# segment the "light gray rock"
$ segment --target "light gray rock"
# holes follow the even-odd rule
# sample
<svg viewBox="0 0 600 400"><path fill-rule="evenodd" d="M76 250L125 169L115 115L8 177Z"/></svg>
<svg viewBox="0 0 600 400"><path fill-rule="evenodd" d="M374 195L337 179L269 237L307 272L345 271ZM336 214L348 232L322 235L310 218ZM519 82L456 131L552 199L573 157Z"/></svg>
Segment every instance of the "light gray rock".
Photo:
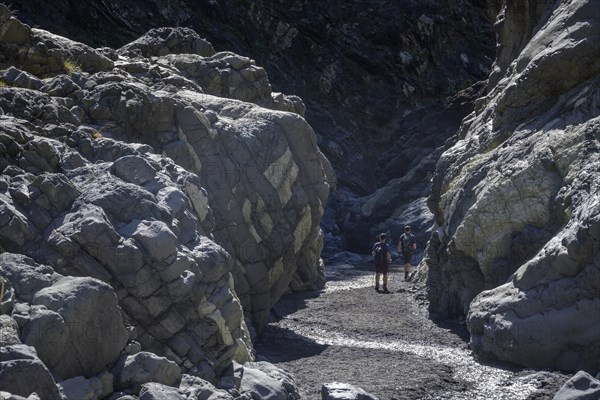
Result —
<svg viewBox="0 0 600 400"><path fill-rule="evenodd" d="M171 361L163 357L159 357L154 354L147 352L140 352L133 355L121 357L111 371L114 376L114 385L116 390L131 389L138 392L143 384L150 382L155 382L163 384L167 386L173 386L179 382L181 378L181 371L178 365Z"/></svg>
<svg viewBox="0 0 600 400"><path fill-rule="evenodd" d="M327 383L322 386L321 392L322 400L377 400L378 398L368 393L361 388L349 384L343 383L335 382L333 383Z"/></svg>
<svg viewBox="0 0 600 400"><path fill-rule="evenodd" d="M92 278L82 278L64 277L53 285L37 292L31 304L44 306L56 317L38 325L35 316L24 329L24 342L35 346L41 359L58 375L64 379L81 375L93 376L115 362L126 343L127 335L114 292L110 286ZM57 335L52 341L48 335ZM55 340L62 345L57 346Z"/></svg>
<svg viewBox="0 0 600 400"><path fill-rule="evenodd" d="M39 79L33 75L26 72L18 69L12 66L7 69L0 72L0 79L9 85L14 86L30 89L38 90L43 86L43 82Z"/></svg>
<svg viewBox="0 0 600 400"><path fill-rule="evenodd" d="M94 400L99 399L111 394L112 390L107 393L105 391L102 383L100 379L95 377L88 379L82 376L78 376L61 382L57 384L63 400Z"/></svg>
<svg viewBox="0 0 600 400"><path fill-rule="evenodd" d="M23 345L4 346L0 350L0 391L9 392L21 396L26 397L35 392L44 399L55 400L62 400L54 379L46 367L37 356L35 349L31 347Z"/></svg>
<svg viewBox="0 0 600 400"><path fill-rule="evenodd" d="M0 274L11 282L17 297L30 302L35 294L35 293L44 288L50 286L56 281L58 277L54 275L54 270L49 266L37 264L33 259L19 254L4 253L0 255Z"/></svg>
<svg viewBox="0 0 600 400"><path fill-rule="evenodd" d="M169 386L154 382L143 384L140 391L139 398L141 400L187 400L188 398L177 388Z"/></svg>
<svg viewBox="0 0 600 400"><path fill-rule="evenodd" d="M258 362L256 363L245 363L243 369L239 391L242 395L249 393L252 398L269 399L273 400L280 399L299 399L300 397L296 384L292 377L287 373L271 364L264 362Z"/></svg>
<svg viewBox="0 0 600 400"><path fill-rule="evenodd" d="M441 316L467 316L467 326L471 334L471 348L477 353L528 366L574 370L597 371L600 354L600 334L598 322L600 283L598 279L600 224L600 203L596 196L600 188L592 177L600 164L598 142L590 139L590 134L598 129L598 105L594 99L600 92L600 9L593 0L560 4L548 1L543 12L533 13L538 19L530 35L511 39L515 44L522 40L524 45L501 51L501 57L514 56L504 74L480 101L477 110L464 120L456 143L445 151L439 160L429 203L438 224L429 244L427 258L430 311ZM507 2L504 14L506 27L514 26L520 10L526 5ZM586 15L586 26L580 26L580 15ZM501 59L499 63L507 67L508 59Z"/></svg>
<svg viewBox="0 0 600 400"><path fill-rule="evenodd" d="M125 181L139 185L141 185L153 179L156 175L156 171L147 160L139 156L131 155L124 156L116 160L113 165L112 170L115 175Z"/></svg>
<svg viewBox="0 0 600 400"><path fill-rule="evenodd" d="M233 396L226 391L217 388L209 382L198 377L185 374L183 374L179 388L188 398L193 398L199 400L232 400Z"/></svg>
<svg viewBox="0 0 600 400"><path fill-rule="evenodd" d="M596 379L589 374L583 371L579 371L563 385L553 398L553 400L592 400L600 398L600 380Z"/></svg>
<svg viewBox="0 0 600 400"><path fill-rule="evenodd" d="M10 345L21 344L19 336L19 328L17 322L12 318L8 315L2 314L4 315L0 315L0 346L4 347Z"/></svg>

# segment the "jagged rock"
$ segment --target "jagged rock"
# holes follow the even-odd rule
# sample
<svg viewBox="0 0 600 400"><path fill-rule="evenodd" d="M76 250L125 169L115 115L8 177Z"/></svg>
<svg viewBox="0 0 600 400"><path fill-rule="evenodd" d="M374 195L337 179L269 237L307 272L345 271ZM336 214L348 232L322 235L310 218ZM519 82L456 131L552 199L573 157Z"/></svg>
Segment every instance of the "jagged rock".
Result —
<svg viewBox="0 0 600 400"><path fill-rule="evenodd" d="M153 383L147 383L143 385L140 391L139 400L168 400L172 399L177 400L187 400L188 398L179 389L161 384L152 382Z"/></svg>
<svg viewBox="0 0 600 400"><path fill-rule="evenodd" d="M178 389L189 398L194 398L200 400L232 400L233 396L226 391L221 389L218 389L209 382L198 377L184 374L183 375Z"/></svg>
<svg viewBox="0 0 600 400"><path fill-rule="evenodd" d="M600 203L595 195L600 189L594 178L600 164L598 140L591 134L598 129L598 104L595 98L600 92L600 10L594 0L565 4L546 2L529 40L518 53L503 77L479 103L478 109L464 121L458 135L458 141L441 156L434 178L430 204L439 227L428 249L428 294L431 312L443 316L467 316L467 325L471 334L471 346L476 353L530 366L571 370L584 369L597 372L600 355L600 334L597 317L600 306L598 271L600 227ZM519 6L507 1L505 27L510 30L515 22L509 18ZM580 26L579 15L586 15L586 24Z"/></svg>
<svg viewBox="0 0 600 400"><path fill-rule="evenodd" d="M12 66L7 69L0 72L0 79L6 84L11 86L15 86L23 88L32 89L38 90L44 85L42 81L33 75L26 72L18 69Z"/></svg>
<svg viewBox="0 0 600 400"><path fill-rule="evenodd" d="M584 371L579 371L563 385L553 398L553 400L593 400L600 397L600 381Z"/></svg>
<svg viewBox="0 0 600 400"><path fill-rule="evenodd" d="M111 374L106 373L98 377L93 377L89 379L82 376L75 377L58 383L58 387L62 396L63 400L94 400L104 398L113 393L112 376Z"/></svg>
<svg viewBox="0 0 600 400"><path fill-rule="evenodd" d="M10 345L0 348L0 391L10 392L17 395L26 397L35 392L43 399L54 400L62 400L54 379L46 367L38 357L34 348L26 345Z"/></svg>
<svg viewBox="0 0 600 400"><path fill-rule="evenodd" d="M36 308L29 323L23 328L23 341L37 349L40 357L51 370L64 379L81 375L93 376L116 361L127 340L127 335L113 289L108 285L92 278L83 278L63 277L52 285L38 291L32 300L32 304L45 307ZM49 331L57 337L49 337Z"/></svg>
<svg viewBox="0 0 600 400"><path fill-rule="evenodd" d="M349 384L336 382L334 383L327 383L322 386L321 392L322 400L378 400L378 398L368 393L361 388Z"/></svg>
<svg viewBox="0 0 600 400"><path fill-rule="evenodd" d="M209 57L217 53L209 42L202 38L193 30L186 28L157 28L149 31L138 39L120 48L117 53L127 57L143 56L141 57L163 56L169 54L194 54L205 57Z"/></svg>
<svg viewBox="0 0 600 400"><path fill-rule="evenodd" d="M30 31L29 27L22 23L20 21L13 17L11 12L6 5L2 4L0 6L0 43L7 43L17 45L25 45L30 39Z"/></svg>
<svg viewBox="0 0 600 400"><path fill-rule="evenodd" d="M119 390L131 388L137 393L143 384L150 382L155 382L163 384L167 386L172 386L179 382L181 378L181 370L177 364L163 357L159 357L154 354L147 352L140 352L133 355L127 356L122 356L111 371L114 376L114 387Z"/></svg>
<svg viewBox="0 0 600 400"><path fill-rule="evenodd" d="M245 363L244 366L239 387L239 391L242 395L248 392L252 398L269 399L273 400L300 399L298 388L294 380L290 374L271 364L266 362L256 362L254 363Z"/></svg>
<svg viewBox="0 0 600 400"><path fill-rule="evenodd" d="M19 337L19 331L17 322L12 318L8 315L0 315L0 345L1 347L18 344L22 344Z"/></svg>
<svg viewBox="0 0 600 400"><path fill-rule="evenodd" d="M59 277L51 267L42 264L38 264L31 258L18 254L4 253L0 255L0 272L11 284L15 291L16 296L30 303L38 291L44 288L51 286Z"/></svg>
<svg viewBox="0 0 600 400"><path fill-rule="evenodd" d="M157 51L158 58L128 58L106 50L98 51L34 28L20 52L3 42L0 62L33 74L44 83L40 90L11 87L0 88L0 172L0 250L23 253L19 255L1 254L0 266L14 293L13 312L24 342L33 344L48 367L63 379L80 376L89 378L110 365L129 340L137 342L142 350L166 357L165 362L215 383L223 370L235 360L242 363L254 359L244 311L262 326L273 303L289 288L319 288L325 283L319 257L321 242L319 223L330 187L324 179L334 173L317 147L315 134L305 120L296 114L265 109L255 104L209 96L196 84L179 91L174 81L192 82L166 60L176 52L199 52L216 67L227 67L233 83L241 76L248 84L248 94L259 93L273 106L265 73L249 59L230 53L215 54L191 33L178 29L169 31L169 42L160 44L162 30L151 44L139 45L149 52ZM60 74L70 56L82 71ZM39 333L52 326L50 339ZM110 331L99 333L98 326L112 326ZM291 99L295 108L301 108L300 99ZM94 328L82 335L76 328Z"/></svg>

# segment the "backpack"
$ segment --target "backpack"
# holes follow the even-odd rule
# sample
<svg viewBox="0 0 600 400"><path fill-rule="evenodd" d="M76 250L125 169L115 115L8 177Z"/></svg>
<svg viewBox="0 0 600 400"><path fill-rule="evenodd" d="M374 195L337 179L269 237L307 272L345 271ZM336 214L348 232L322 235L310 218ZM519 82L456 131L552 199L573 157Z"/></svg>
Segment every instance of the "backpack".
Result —
<svg viewBox="0 0 600 400"><path fill-rule="evenodd" d="M386 243L377 243L374 248L375 252L375 262L378 264L384 264L387 260L387 255L389 247Z"/></svg>
<svg viewBox="0 0 600 400"><path fill-rule="evenodd" d="M411 247L411 236L413 235L409 235L403 234L401 237L402 251L407 253L411 253L413 250Z"/></svg>

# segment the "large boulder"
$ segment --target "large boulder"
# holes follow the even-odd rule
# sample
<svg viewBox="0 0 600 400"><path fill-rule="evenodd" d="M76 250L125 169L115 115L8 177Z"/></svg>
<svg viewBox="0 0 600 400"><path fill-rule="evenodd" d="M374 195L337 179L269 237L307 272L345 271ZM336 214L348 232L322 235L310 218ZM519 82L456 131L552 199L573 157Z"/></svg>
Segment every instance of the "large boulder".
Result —
<svg viewBox="0 0 600 400"><path fill-rule="evenodd" d="M127 356L123 356L115 365L111 371L114 376L114 383L115 389L132 389L137 393L143 384L150 382L155 382L163 384L167 386L174 386L181 378L181 370L177 364L163 357L159 357L154 354L147 352L140 352L133 355Z"/></svg>
<svg viewBox="0 0 600 400"><path fill-rule="evenodd" d="M239 387L239 392L243 394L248 393L252 399L258 398L272 400L285 400L300 399L298 388L292 376L279 368L267 362L256 362L254 363L248 363L244 364L241 380Z"/></svg>
<svg viewBox="0 0 600 400"><path fill-rule="evenodd" d="M42 399L57 400L61 400L61 396L54 380L50 372L38 357L35 348L24 345L9 345L3 346L0 350L0 391L9 392L21 396L27 397L33 393L37 393Z"/></svg>
<svg viewBox="0 0 600 400"><path fill-rule="evenodd" d="M23 341L36 348L40 357L51 370L64 379L82 375L93 376L115 362L127 342L127 335L115 294L111 286L92 278L64 277L54 284L37 292L32 301L34 306L43 306L36 309L29 322L23 329ZM55 332L61 332L54 337Z"/></svg>
<svg viewBox="0 0 600 400"><path fill-rule="evenodd" d="M579 371L563 385L553 398L553 400L592 400L600 398L600 380L596 379L589 374L583 371Z"/></svg>
<svg viewBox="0 0 600 400"><path fill-rule="evenodd" d="M430 204L438 225L430 242L426 257L430 311L441 316L466 316L473 350L477 353L529 366L575 370L597 371L600 347L599 313L600 307L599 252L597 244L600 237L600 203L596 195L600 189L594 177L600 164L600 146L593 133L599 129L596 99L600 90L600 9L594 0L559 2L547 2L543 11L532 13L539 18L530 34L511 40L528 42L517 53L496 86L491 80L488 95L478 101L477 110L463 122L457 142L441 156L434 178ZM499 29L512 29L517 2L506 2L502 16L505 20Z"/></svg>

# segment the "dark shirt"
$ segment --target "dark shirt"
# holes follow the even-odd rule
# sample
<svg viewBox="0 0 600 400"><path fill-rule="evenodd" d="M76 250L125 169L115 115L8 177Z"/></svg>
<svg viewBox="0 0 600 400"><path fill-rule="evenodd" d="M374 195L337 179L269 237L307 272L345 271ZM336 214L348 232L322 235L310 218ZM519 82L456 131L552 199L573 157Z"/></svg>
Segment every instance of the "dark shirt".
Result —
<svg viewBox="0 0 600 400"><path fill-rule="evenodd" d="M406 251L406 252L411 253L415 252L415 250L412 245L416 243L416 239L414 235L412 234L408 234L408 236L405 232L400 238L400 247L401 251ZM405 250L405 241L407 241L406 244L407 249Z"/></svg>

